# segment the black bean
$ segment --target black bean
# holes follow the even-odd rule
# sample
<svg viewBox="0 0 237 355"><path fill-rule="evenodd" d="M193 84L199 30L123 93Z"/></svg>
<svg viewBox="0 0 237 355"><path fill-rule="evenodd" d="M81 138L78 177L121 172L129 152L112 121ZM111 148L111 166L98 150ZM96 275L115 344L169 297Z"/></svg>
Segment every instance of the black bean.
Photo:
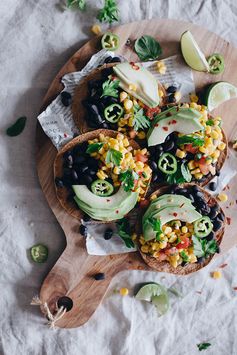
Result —
<svg viewBox="0 0 237 355"><path fill-rule="evenodd" d="M176 192L177 194L186 196L188 194L188 190L185 188L180 188L176 189Z"/></svg>
<svg viewBox="0 0 237 355"><path fill-rule="evenodd" d="M181 264L182 267L185 267L188 263L183 261Z"/></svg>
<svg viewBox="0 0 237 355"><path fill-rule="evenodd" d="M109 229L106 229L104 235L104 239L107 240L111 239L113 235L113 230L111 228L107 228Z"/></svg>
<svg viewBox="0 0 237 355"><path fill-rule="evenodd" d="M200 191L199 187L196 185L195 184L192 188L193 192L196 193Z"/></svg>
<svg viewBox="0 0 237 355"><path fill-rule="evenodd" d="M157 145L156 148L156 153L160 154L159 155L163 153L163 146L161 145Z"/></svg>
<svg viewBox="0 0 237 355"><path fill-rule="evenodd" d="M85 173L89 168L88 164L86 162L82 164L80 168L82 173Z"/></svg>
<svg viewBox="0 0 237 355"><path fill-rule="evenodd" d="M158 179L158 174L156 173L152 173L152 182L156 182Z"/></svg>
<svg viewBox="0 0 237 355"><path fill-rule="evenodd" d="M191 200L192 203L196 202L195 201L193 195L190 193L188 193L187 196L187 198Z"/></svg>
<svg viewBox="0 0 237 355"><path fill-rule="evenodd" d="M73 169L71 171L71 175L73 180L78 180L78 176L77 172Z"/></svg>
<svg viewBox="0 0 237 355"><path fill-rule="evenodd" d="M94 177L95 176L97 172L94 170L93 169L89 169L88 172L90 176Z"/></svg>
<svg viewBox="0 0 237 355"><path fill-rule="evenodd" d="M215 205L211 207L210 210L209 216L212 220L213 219L217 216L219 208L218 205Z"/></svg>
<svg viewBox="0 0 237 355"><path fill-rule="evenodd" d="M82 236L86 237L87 235L87 227L85 225L81 224L79 228L79 231Z"/></svg>
<svg viewBox="0 0 237 355"><path fill-rule="evenodd" d="M66 156L65 159L66 165L69 166L70 164L70 167L73 163L73 158L71 154L70 154Z"/></svg>
<svg viewBox="0 0 237 355"><path fill-rule="evenodd" d="M110 75L114 73L112 66L111 68L107 68L102 70L102 75L105 79L106 78Z"/></svg>
<svg viewBox="0 0 237 355"><path fill-rule="evenodd" d="M83 178L86 184L86 185L90 186L93 180L93 178L92 177L88 175L84 175L84 177Z"/></svg>
<svg viewBox="0 0 237 355"><path fill-rule="evenodd" d="M202 192L199 190L195 192L194 193L195 198L199 199L200 200L204 200L204 196Z"/></svg>
<svg viewBox="0 0 237 355"><path fill-rule="evenodd" d="M73 182L71 178L67 176L64 176L62 180L63 180L63 182L64 186L69 187L71 187L73 183Z"/></svg>
<svg viewBox="0 0 237 355"><path fill-rule="evenodd" d="M65 91L61 92L61 101L64 106L68 106L70 105L72 101L72 97L70 93Z"/></svg>
<svg viewBox="0 0 237 355"><path fill-rule="evenodd" d="M198 259L197 257L197 262L200 263L202 263L204 261L204 257L199 257Z"/></svg>
<svg viewBox="0 0 237 355"><path fill-rule="evenodd" d="M72 155L73 152L70 150L66 151L63 155L63 157L66 161L68 157L68 156Z"/></svg>
<svg viewBox="0 0 237 355"><path fill-rule="evenodd" d="M121 59L118 57L114 57L114 59L113 57L111 61L110 59L110 63L114 63L121 62Z"/></svg>
<svg viewBox="0 0 237 355"><path fill-rule="evenodd" d="M61 188L65 186L64 185L63 180L58 177L55 178L55 183L57 187Z"/></svg>
<svg viewBox="0 0 237 355"><path fill-rule="evenodd" d="M60 297L57 302L57 306L60 310L61 307L65 308L67 312L71 310L73 307L73 303L72 299L66 296L62 296L64 297Z"/></svg>
<svg viewBox="0 0 237 355"><path fill-rule="evenodd" d="M175 98L174 94L172 94L168 96L168 102L171 103L175 103L176 102L176 98Z"/></svg>
<svg viewBox="0 0 237 355"><path fill-rule="evenodd" d="M216 176L220 176L220 171L218 170L216 170Z"/></svg>
<svg viewBox="0 0 237 355"><path fill-rule="evenodd" d="M88 87L91 91L91 89L96 89L101 88L101 86L103 82L103 80L92 80L88 81Z"/></svg>
<svg viewBox="0 0 237 355"><path fill-rule="evenodd" d="M104 123L103 121L100 125L101 128L108 129L109 127L108 123L104 121Z"/></svg>
<svg viewBox="0 0 237 355"><path fill-rule="evenodd" d="M168 151L172 150L173 149L175 145L174 141L170 140L170 141L164 143L163 148L165 152Z"/></svg>
<svg viewBox="0 0 237 355"><path fill-rule="evenodd" d="M84 155L78 155L80 156L76 156L74 159L74 164L81 164L85 162L86 158Z"/></svg>
<svg viewBox="0 0 237 355"><path fill-rule="evenodd" d="M217 217L218 217L218 219L224 222L225 218L225 216L223 212L220 212Z"/></svg>
<svg viewBox="0 0 237 355"><path fill-rule="evenodd" d="M222 221L220 221L217 217L215 220L214 218L213 225L213 231L215 232L219 230L222 226Z"/></svg>
<svg viewBox="0 0 237 355"><path fill-rule="evenodd" d="M177 87L173 85L172 85L168 87L166 91L169 93L175 93L177 91Z"/></svg>
<svg viewBox="0 0 237 355"><path fill-rule="evenodd" d="M87 222L88 221L92 218L88 215L86 214L84 214L83 217L83 221Z"/></svg>
<svg viewBox="0 0 237 355"><path fill-rule="evenodd" d="M104 61L104 63L110 63L113 58L111 57L113 56L108 56Z"/></svg>
<svg viewBox="0 0 237 355"><path fill-rule="evenodd" d="M105 278L105 274L103 273L98 273L94 275L94 279L97 280L104 280Z"/></svg>
<svg viewBox="0 0 237 355"><path fill-rule="evenodd" d="M118 103L119 99L118 101L118 98L113 97L109 96L105 96L101 98L101 101L105 106L106 107L116 103Z"/></svg>
<svg viewBox="0 0 237 355"><path fill-rule="evenodd" d="M208 186L211 191L215 191L217 188L217 183L215 182L210 182Z"/></svg>
<svg viewBox="0 0 237 355"><path fill-rule="evenodd" d="M92 157L91 157L87 159L87 164L89 168L94 168L96 171L98 168L98 164L99 166L98 160L97 160Z"/></svg>
<svg viewBox="0 0 237 355"><path fill-rule="evenodd" d="M208 204L205 204L201 209L203 215L207 215L205 216L209 215L210 211L210 208Z"/></svg>
<svg viewBox="0 0 237 355"><path fill-rule="evenodd" d="M214 239L215 235L213 231L209 234L209 235L204 238L208 241L209 241L213 239Z"/></svg>
<svg viewBox="0 0 237 355"><path fill-rule="evenodd" d="M157 163L153 160L151 160L149 164L151 169L154 171L155 170L157 170Z"/></svg>

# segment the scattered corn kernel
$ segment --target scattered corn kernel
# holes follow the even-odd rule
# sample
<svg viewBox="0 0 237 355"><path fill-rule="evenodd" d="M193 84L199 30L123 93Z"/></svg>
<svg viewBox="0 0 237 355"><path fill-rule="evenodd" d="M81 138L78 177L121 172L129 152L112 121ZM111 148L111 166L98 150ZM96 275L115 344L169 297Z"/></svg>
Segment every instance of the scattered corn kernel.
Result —
<svg viewBox="0 0 237 355"><path fill-rule="evenodd" d="M166 228L165 226L164 233L165 234L170 234L172 232L172 228L168 226Z"/></svg>
<svg viewBox="0 0 237 355"><path fill-rule="evenodd" d="M226 144L223 142L222 142L218 145L218 149L221 151L222 151L226 148Z"/></svg>
<svg viewBox="0 0 237 355"><path fill-rule="evenodd" d="M124 102L124 107L126 111L130 111L132 109L133 105L133 104L132 100L128 99L125 99Z"/></svg>
<svg viewBox="0 0 237 355"><path fill-rule="evenodd" d="M96 24L95 24L91 27L91 31L96 35L102 34L100 33L102 32L101 29L100 25Z"/></svg>
<svg viewBox="0 0 237 355"><path fill-rule="evenodd" d="M185 226L184 225L181 229L182 233L187 233L188 232L188 228Z"/></svg>
<svg viewBox="0 0 237 355"><path fill-rule="evenodd" d="M228 196L224 193L221 193L217 196L218 198L221 202L226 202L228 200Z"/></svg>
<svg viewBox="0 0 237 355"><path fill-rule="evenodd" d="M129 292L130 291L126 288L121 288L119 291L120 295L123 296L127 296Z"/></svg>
<svg viewBox="0 0 237 355"><path fill-rule="evenodd" d="M143 253L148 253L149 249L150 248L146 245L142 245L141 250Z"/></svg>
<svg viewBox="0 0 237 355"><path fill-rule="evenodd" d="M137 85L135 84L129 84L129 90L134 91L138 90L137 89Z"/></svg>
<svg viewBox="0 0 237 355"><path fill-rule="evenodd" d="M194 175L195 179L199 180L202 179L203 175L202 173L198 173Z"/></svg>
<svg viewBox="0 0 237 355"><path fill-rule="evenodd" d="M199 99L197 95L193 93L193 94L190 95L190 99L191 103L197 103Z"/></svg>
<svg viewBox="0 0 237 355"><path fill-rule="evenodd" d="M156 199L158 197L156 196L158 195L154 194L150 196L150 199L151 201Z"/></svg>
<svg viewBox="0 0 237 355"><path fill-rule="evenodd" d="M142 140L143 139L147 138L146 137L146 133L144 131L140 131L139 133L138 131L137 137Z"/></svg>
<svg viewBox="0 0 237 355"><path fill-rule="evenodd" d="M159 89L158 92L160 98L161 98L165 95L164 94L163 90Z"/></svg>
<svg viewBox="0 0 237 355"><path fill-rule="evenodd" d="M124 91L123 90L120 94L120 102L123 102L128 96L128 94Z"/></svg>
<svg viewBox="0 0 237 355"><path fill-rule="evenodd" d="M176 152L176 156L180 158L181 159L182 159L186 156L186 152L179 149L177 149Z"/></svg>
<svg viewBox="0 0 237 355"><path fill-rule="evenodd" d="M180 101L180 100L182 96L180 91L176 91L174 95L174 96L176 100L176 102Z"/></svg>
<svg viewBox="0 0 237 355"><path fill-rule="evenodd" d="M216 279L220 279L222 276L221 272L219 271L215 271L211 273L212 278Z"/></svg>

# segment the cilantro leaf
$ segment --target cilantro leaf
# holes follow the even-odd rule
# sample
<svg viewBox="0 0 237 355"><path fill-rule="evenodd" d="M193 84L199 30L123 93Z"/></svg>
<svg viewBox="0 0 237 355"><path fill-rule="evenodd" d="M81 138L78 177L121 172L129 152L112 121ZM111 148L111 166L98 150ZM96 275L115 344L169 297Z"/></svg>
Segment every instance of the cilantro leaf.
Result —
<svg viewBox="0 0 237 355"><path fill-rule="evenodd" d="M184 262L188 262L189 260L189 258L187 254L182 250L180 253L181 256Z"/></svg>
<svg viewBox="0 0 237 355"><path fill-rule="evenodd" d="M101 97L105 96L109 96L117 98L118 96L118 91L117 89L119 86L120 81L118 80L111 80L109 79L104 82L102 86L103 90Z"/></svg>
<svg viewBox="0 0 237 355"><path fill-rule="evenodd" d="M138 131L139 129L143 129L151 127L150 126L150 120L144 115L144 111L142 107L141 109L139 105L134 105L133 112L133 125L135 130Z"/></svg>
<svg viewBox="0 0 237 355"><path fill-rule="evenodd" d="M185 163L182 163L181 166L181 173L186 182L191 182L192 178L192 176L188 167Z"/></svg>
<svg viewBox="0 0 237 355"><path fill-rule="evenodd" d="M160 219L150 218L149 217L148 221L152 226L153 229L156 233L156 238L154 238L158 241L160 241L160 235L162 234L161 223Z"/></svg>
<svg viewBox="0 0 237 355"><path fill-rule="evenodd" d="M201 344L197 344L197 346L199 350L199 351L206 350L210 345L211 347L211 343L199 343Z"/></svg>
<svg viewBox="0 0 237 355"><path fill-rule="evenodd" d="M88 149L87 147L86 153L90 154L96 152L98 152L102 147L104 143L100 142L102 143L95 143L89 144Z"/></svg>
<svg viewBox="0 0 237 355"><path fill-rule="evenodd" d="M82 11L84 11L86 7L86 1L84 0L67 0L67 7L70 8L74 6L78 8Z"/></svg>
<svg viewBox="0 0 237 355"><path fill-rule="evenodd" d="M211 126L215 125L214 124L214 121L211 119L209 119L206 121L206 125Z"/></svg>
<svg viewBox="0 0 237 355"><path fill-rule="evenodd" d="M97 16L97 19L101 22L112 23L116 21L119 21L119 10L117 6L116 0L105 0L104 2L104 6L99 12Z"/></svg>
<svg viewBox="0 0 237 355"><path fill-rule="evenodd" d="M134 243L131 237L130 225L128 220L125 218L124 218L117 222L117 225L118 233L121 238L124 242L127 248L131 248L134 247Z"/></svg>
<svg viewBox="0 0 237 355"><path fill-rule="evenodd" d="M194 250L194 254L198 257L205 257L205 258L216 253L218 249L218 245L216 241L216 240L207 241L205 238L199 238L193 235L192 238Z"/></svg>
<svg viewBox="0 0 237 355"><path fill-rule="evenodd" d="M107 152L105 162L108 163L112 163L117 166L119 166L122 159L123 155L121 152L116 150L112 148L110 148Z"/></svg>
<svg viewBox="0 0 237 355"><path fill-rule="evenodd" d="M166 176L166 180L168 184L180 184L186 182L186 180L183 175L181 171L181 168L179 164L177 170L174 174L167 174Z"/></svg>
<svg viewBox="0 0 237 355"><path fill-rule="evenodd" d="M127 171L123 172L119 175L119 180L122 181L122 184L125 191L129 191L133 189L134 187L135 179L136 181L139 177L138 174L133 171L132 169L128 169Z"/></svg>
<svg viewBox="0 0 237 355"><path fill-rule="evenodd" d="M204 144L204 139L197 136L191 136L185 135L177 138L177 144L178 146L186 144L191 144L195 147L203 146Z"/></svg>

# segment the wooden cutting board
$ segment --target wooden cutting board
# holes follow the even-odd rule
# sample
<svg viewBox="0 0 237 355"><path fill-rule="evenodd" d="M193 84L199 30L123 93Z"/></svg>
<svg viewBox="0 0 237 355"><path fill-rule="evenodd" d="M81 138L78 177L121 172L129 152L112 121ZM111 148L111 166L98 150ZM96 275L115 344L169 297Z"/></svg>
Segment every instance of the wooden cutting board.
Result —
<svg viewBox="0 0 237 355"><path fill-rule="evenodd" d="M79 222L64 211L57 200L54 187L53 176L53 164L56 154L56 150L50 140L44 133L38 123L36 133L36 157L38 174L41 186L49 205L62 228L66 236L67 246L63 253L44 281L40 293L41 300L48 303L49 307L53 312L58 298L65 295L73 299L73 307L56 325L60 327L67 328L78 327L88 321L102 300L113 276L123 270L149 270L137 253L131 253L109 256L88 256L85 247L85 240L79 233ZM131 48L126 45L127 39L133 40L145 34L151 35L158 39L163 50L162 58L180 53L180 36L186 29L190 29L206 56L218 51L225 56L226 68L223 74L214 76L203 73L194 72L194 77L197 90L210 83L221 80L228 81L237 85L237 50L228 42L211 32L205 29L190 23L165 19L153 19L128 24L114 28L113 32L119 35L121 44L117 53L126 57L128 61L138 61L138 58ZM100 36L89 41L73 55L60 71L52 83L44 99L41 111L52 101L63 88L61 84L61 79L64 74L82 69L94 53L100 50ZM224 127L228 135L230 136L236 123L234 120L237 114L237 100L232 101L224 104L218 110L218 114L224 116ZM226 235L222 245L222 252L229 250L236 242L235 238L229 239ZM95 281L92 275L100 272L105 273L105 280ZM233 193L237 193L237 176L232 184Z"/></svg>

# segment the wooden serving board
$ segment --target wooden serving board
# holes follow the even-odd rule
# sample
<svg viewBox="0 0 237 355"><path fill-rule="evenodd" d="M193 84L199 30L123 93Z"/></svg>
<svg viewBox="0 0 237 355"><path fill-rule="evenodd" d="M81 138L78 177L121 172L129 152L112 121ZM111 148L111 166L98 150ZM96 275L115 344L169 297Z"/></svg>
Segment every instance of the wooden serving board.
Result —
<svg viewBox="0 0 237 355"><path fill-rule="evenodd" d="M41 300L48 303L49 307L53 311L58 298L65 295L73 299L73 308L58 322L57 326L67 328L77 327L88 321L102 300L113 276L123 270L137 269L142 270L149 270L149 267L145 265L138 253L131 253L109 256L91 256L86 253L85 240L79 233L79 222L64 211L61 207L56 197L53 178L53 164L56 154L56 150L50 140L44 133L38 123L36 133L36 154L38 174L41 186L50 207L55 215L65 234L67 242L66 248L57 262L44 281L40 293ZM225 56L226 68L223 74L214 76L203 73L194 72L194 77L197 90L210 83L221 80L228 81L237 85L237 50L231 44L214 34L193 24L174 20L162 19L153 19L128 24L114 28L113 32L119 35L121 44L117 53L123 55L130 61L138 61L138 58L131 48L125 45L128 38L134 40L146 33L158 39L163 50L162 59L180 52L180 37L183 32L188 29L192 32L206 55L218 52ZM78 50L59 72L50 87L44 99L41 111L52 101L63 88L61 84L61 79L64 74L80 70L86 64L93 54L100 50L100 37L95 37ZM224 116L224 127L229 138L233 129L235 118L237 114L237 105L233 99L230 106L230 102L223 104L218 110L218 114ZM222 246L222 252L226 251L236 244L236 240L229 240L225 237ZM92 275L102 271L106 276L105 280L95 281ZM236 185L232 192L237 192L237 176L232 186Z"/></svg>

